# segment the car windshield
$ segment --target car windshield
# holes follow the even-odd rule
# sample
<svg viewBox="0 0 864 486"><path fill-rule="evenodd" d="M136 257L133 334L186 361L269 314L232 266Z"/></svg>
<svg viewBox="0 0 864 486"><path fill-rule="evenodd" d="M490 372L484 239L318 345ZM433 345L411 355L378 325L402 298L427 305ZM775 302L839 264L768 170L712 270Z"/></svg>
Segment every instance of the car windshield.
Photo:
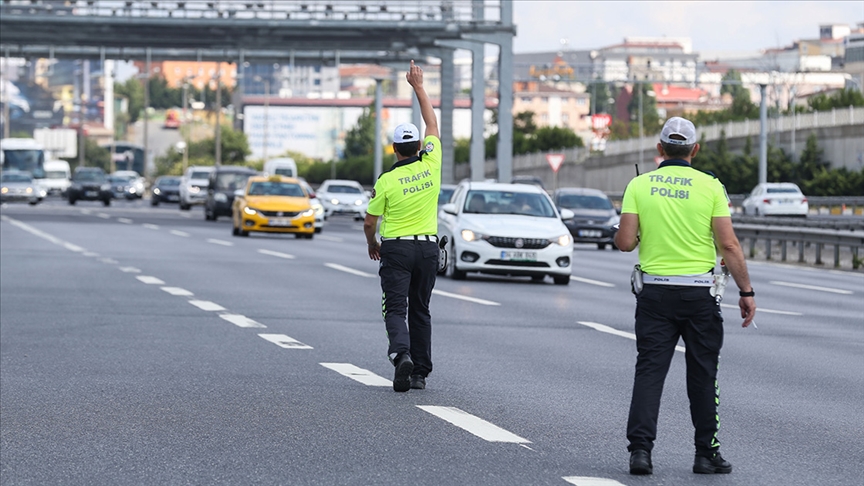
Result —
<svg viewBox="0 0 864 486"><path fill-rule="evenodd" d="M439 193L438 201L438 205L442 205L448 203L454 191L454 188L442 188Z"/></svg>
<svg viewBox="0 0 864 486"><path fill-rule="evenodd" d="M131 181L131 177L127 176L121 176L115 175L113 176L109 176L108 178L109 182L129 182Z"/></svg>
<svg viewBox="0 0 864 486"><path fill-rule="evenodd" d="M2 182L7 182L28 183L32 181L32 177L28 174L24 173L10 173L8 174L2 174Z"/></svg>
<svg viewBox="0 0 864 486"><path fill-rule="evenodd" d="M74 180L78 181L89 182L104 182L106 179L104 174L100 172L96 171L91 171L80 171L75 174Z"/></svg>
<svg viewBox="0 0 864 486"><path fill-rule="evenodd" d="M256 182L251 183L248 193L251 196L257 196L262 195L275 196L304 197L305 195L300 185L293 183L266 181Z"/></svg>
<svg viewBox="0 0 864 486"><path fill-rule="evenodd" d="M769 194L782 193L787 194L791 193L792 194L800 194L800 190L796 188L792 187L767 187L767 193Z"/></svg>
<svg viewBox="0 0 864 486"><path fill-rule="evenodd" d="M180 178L165 178L163 179L159 179L157 182L157 186L179 186L180 182Z"/></svg>
<svg viewBox="0 0 864 486"><path fill-rule="evenodd" d="M209 176L209 172L203 171L193 171L190 176L190 179L207 179Z"/></svg>
<svg viewBox="0 0 864 486"><path fill-rule="evenodd" d="M556 214L548 198L541 194L510 191L482 190L473 190L468 193L464 209L464 213L487 214L508 214L554 218Z"/></svg>
<svg viewBox="0 0 864 486"><path fill-rule="evenodd" d="M342 185L331 185L326 188L323 192L344 194L361 194L362 192L360 189L354 186Z"/></svg>
<svg viewBox="0 0 864 486"><path fill-rule="evenodd" d="M275 175L280 175L288 177L294 177L295 175L293 169L289 168L276 168L274 172Z"/></svg>
<svg viewBox="0 0 864 486"><path fill-rule="evenodd" d="M215 189L220 190L228 190L232 191L244 188L249 178L252 174L246 173L223 173L217 175Z"/></svg>
<svg viewBox="0 0 864 486"><path fill-rule="evenodd" d="M46 178L51 179L66 179L68 174L64 171L47 171L46 174Z"/></svg>
<svg viewBox="0 0 864 486"><path fill-rule="evenodd" d="M563 208L574 209L584 209L609 210L613 209L613 205L609 199L604 197L592 195L566 194L561 194L558 198L558 205Z"/></svg>

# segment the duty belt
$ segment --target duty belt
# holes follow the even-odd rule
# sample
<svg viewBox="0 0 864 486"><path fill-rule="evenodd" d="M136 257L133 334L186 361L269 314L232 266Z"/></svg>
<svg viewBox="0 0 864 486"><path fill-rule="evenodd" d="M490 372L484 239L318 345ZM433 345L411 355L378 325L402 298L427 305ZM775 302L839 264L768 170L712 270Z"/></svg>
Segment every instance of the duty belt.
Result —
<svg viewBox="0 0 864 486"><path fill-rule="evenodd" d="M390 237L381 237L381 241L402 240L428 241L434 242L438 242L438 235L406 235L408 236Z"/></svg>
<svg viewBox="0 0 864 486"><path fill-rule="evenodd" d="M645 273L642 277L644 284L661 285L679 286L712 287L714 284L714 275L710 273L700 275L682 276L658 276Z"/></svg>

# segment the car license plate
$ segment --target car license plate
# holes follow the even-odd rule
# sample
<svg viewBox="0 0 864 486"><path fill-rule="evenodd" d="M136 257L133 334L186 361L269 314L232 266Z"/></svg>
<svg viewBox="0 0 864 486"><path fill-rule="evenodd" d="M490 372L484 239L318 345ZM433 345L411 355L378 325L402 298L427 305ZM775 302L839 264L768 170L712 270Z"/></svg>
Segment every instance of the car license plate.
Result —
<svg viewBox="0 0 864 486"><path fill-rule="evenodd" d="M97 191L86 191L85 194L86 197L97 197L98 194Z"/></svg>
<svg viewBox="0 0 864 486"><path fill-rule="evenodd" d="M598 238L602 236L602 232L599 230L579 230L577 234L581 237Z"/></svg>
<svg viewBox="0 0 864 486"><path fill-rule="evenodd" d="M537 261L537 252L529 251L501 251L501 259L508 261Z"/></svg>
<svg viewBox="0 0 864 486"><path fill-rule="evenodd" d="M174 196L172 195L167 197L167 200L172 201L176 201L180 198L178 196Z"/></svg>
<svg viewBox="0 0 864 486"><path fill-rule="evenodd" d="M292 226L291 220L290 220L286 218L277 218L275 219L270 219L269 221L269 225L272 226L281 226L288 227Z"/></svg>

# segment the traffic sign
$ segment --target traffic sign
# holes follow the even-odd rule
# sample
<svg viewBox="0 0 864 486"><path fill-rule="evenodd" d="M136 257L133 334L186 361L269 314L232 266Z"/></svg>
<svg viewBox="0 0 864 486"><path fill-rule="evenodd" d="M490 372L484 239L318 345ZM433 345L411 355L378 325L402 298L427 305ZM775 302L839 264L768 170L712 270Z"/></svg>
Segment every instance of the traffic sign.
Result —
<svg viewBox="0 0 864 486"><path fill-rule="evenodd" d="M565 156L564 154L546 154L546 158L553 171L557 173L564 160Z"/></svg>

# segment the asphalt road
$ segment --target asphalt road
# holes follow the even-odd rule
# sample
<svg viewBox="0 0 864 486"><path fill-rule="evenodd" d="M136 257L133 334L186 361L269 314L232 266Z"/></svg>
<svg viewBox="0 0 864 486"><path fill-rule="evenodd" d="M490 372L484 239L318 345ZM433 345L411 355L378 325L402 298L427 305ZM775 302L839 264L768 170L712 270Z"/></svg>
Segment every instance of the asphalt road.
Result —
<svg viewBox="0 0 864 486"><path fill-rule="evenodd" d="M0 484L12 484L577 485L861 485L864 431L864 274L753 262L750 267L759 307L756 329L742 329L736 308L724 307L726 335L721 362L721 450L735 468L731 475L705 477L692 474L692 430L687 403L682 352L675 355L661 410L652 477L628 476L625 430L636 352L632 337L635 302L627 280L636 255L581 245L574 251L574 280L566 287L514 279L474 277L462 282L439 278L432 301L434 369L426 390L397 394L391 389L376 263L368 260L360 224L336 218L313 241L284 236L231 237L230 221L205 222L200 207L184 213L172 206L120 201L109 207L83 202L73 207L54 200L37 206L7 205L0 215Z"/></svg>

